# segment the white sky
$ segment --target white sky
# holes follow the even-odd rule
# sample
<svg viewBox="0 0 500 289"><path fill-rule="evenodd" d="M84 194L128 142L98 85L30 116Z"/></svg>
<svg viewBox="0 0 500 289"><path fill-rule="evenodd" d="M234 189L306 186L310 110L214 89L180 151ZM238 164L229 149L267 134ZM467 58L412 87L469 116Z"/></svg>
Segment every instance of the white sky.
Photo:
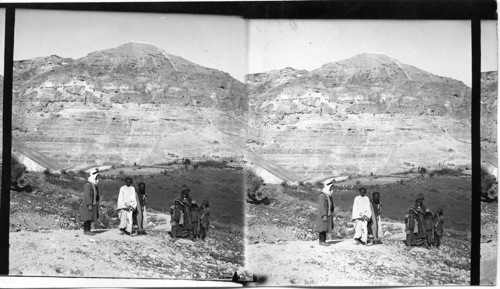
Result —
<svg viewBox="0 0 500 289"><path fill-rule="evenodd" d="M343 60L364 52L374 52L381 53L396 59L403 63L412 65L437 75L446 76L460 80L470 86L471 82L471 26L470 21L433 21L411 20L260 20L251 22L249 29L250 40L248 69L252 73L282 68L289 66L294 68L312 70L320 67L326 63Z"/></svg>
<svg viewBox="0 0 500 289"><path fill-rule="evenodd" d="M471 42L470 21L376 20L252 20L248 21L235 17L192 15L140 13L82 12L71 11L17 10L15 32L15 60L27 59L40 56L56 55L75 58L82 57L93 51L111 48L132 41L148 42L170 53L204 66L221 70L243 82L245 73L255 73L288 67L311 70L318 68L327 63L342 60L364 52L378 52L435 74L460 80L471 86ZM497 70L497 52L496 21L482 21L482 71ZM0 18L0 29L4 24L4 20ZM3 48L3 36L0 46Z"/></svg>
<svg viewBox="0 0 500 289"><path fill-rule="evenodd" d="M497 21L481 21L481 71L491 71L498 70L498 40L497 25Z"/></svg>
<svg viewBox="0 0 500 289"><path fill-rule="evenodd" d="M15 41L14 60L20 60L56 54L63 57L80 58L94 51L112 48L132 41L147 42L164 50L168 53L179 56L203 66L220 70L228 73L242 82L246 73L246 51L245 20L235 17L193 15L141 13L59 11L27 10L16 10Z"/></svg>

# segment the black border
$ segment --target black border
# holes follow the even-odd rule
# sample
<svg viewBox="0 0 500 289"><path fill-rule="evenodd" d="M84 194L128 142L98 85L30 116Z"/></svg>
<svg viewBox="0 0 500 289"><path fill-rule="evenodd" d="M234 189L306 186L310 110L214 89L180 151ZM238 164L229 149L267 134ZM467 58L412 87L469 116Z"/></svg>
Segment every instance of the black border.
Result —
<svg viewBox="0 0 500 289"><path fill-rule="evenodd" d="M0 3L0 8L6 8L5 28L3 117L2 186L0 201L0 275L8 275L9 257L9 222L11 135L12 122L11 118L15 13L16 9L64 10L81 11L131 12L194 14L237 16L247 19L367 19L436 20L471 20L472 68L471 135L472 147L472 201L471 246L471 285L479 285L480 277L480 218L481 204L479 192L481 188L480 177L480 80L481 64L481 45L480 32L481 20L498 20L497 3L493 0L333 0L332 1L284 2L273 1L265 2L150 2L121 3L117 2L97 3Z"/></svg>

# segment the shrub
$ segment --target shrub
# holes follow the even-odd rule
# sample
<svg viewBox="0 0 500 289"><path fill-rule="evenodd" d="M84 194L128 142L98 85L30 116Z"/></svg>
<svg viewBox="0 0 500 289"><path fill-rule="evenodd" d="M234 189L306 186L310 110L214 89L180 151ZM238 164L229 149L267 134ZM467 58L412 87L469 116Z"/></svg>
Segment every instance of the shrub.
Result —
<svg viewBox="0 0 500 289"><path fill-rule="evenodd" d="M356 180L356 184L359 185L361 184L360 180Z"/></svg>
<svg viewBox="0 0 500 289"><path fill-rule="evenodd" d="M427 172L427 171L424 167L420 167L418 172L421 174L426 174Z"/></svg>
<svg viewBox="0 0 500 289"><path fill-rule="evenodd" d="M83 170L79 170L77 174L80 176L85 177L87 176L87 173Z"/></svg>
<svg viewBox="0 0 500 289"><path fill-rule="evenodd" d="M300 186L304 186L304 182L303 181L299 181L298 184Z"/></svg>
<svg viewBox="0 0 500 289"><path fill-rule="evenodd" d="M16 158L12 157L11 160L11 182L13 183L17 183L17 182L22 176L25 173L26 169L24 165L19 162Z"/></svg>
<svg viewBox="0 0 500 289"><path fill-rule="evenodd" d="M316 188L323 189L324 185L322 182L318 181L314 184L315 189Z"/></svg>
<svg viewBox="0 0 500 289"><path fill-rule="evenodd" d="M498 192L497 193L497 188L495 188L496 178L492 175L489 174L485 169L481 168L481 198L487 201L492 201L496 200Z"/></svg>
<svg viewBox="0 0 500 289"><path fill-rule="evenodd" d="M185 166L186 170L191 163L191 160L187 158L186 158L182 160L182 164Z"/></svg>
<svg viewBox="0 0 500 289"><path fill-rule="evenodd" d="M43 172L44 174L48 176L51 175L51 171L49 169L45 169Z"/></svg>
<svg viewBox="0 0 500 289"><path fill-rule="evenodd" d="M193 163L193 168L204 167L220 168L221 169L226 167L227 166L227 162L225 161L205 160L207 161L201 161L194 164Z"/></svg>
<svg viewBox="0 0 500 289"><path fill-rule="evenodd" d="M246 171L245 172L245 180L246 182L247 194L250 193L254 193L262 186L264 182L263 179L258 176L253 172L249 170L248 170Z"/></svg>
<svg viewBox="0 0 500 289"><path fill-rule="evenodd" d="M285 179L281 184L282 187L288 187L288 183Z"/></svg>
<svg viewBox="0 0 500 289"><path fill-rule="evenodd" d="M373 177L373 172L371 172L370 175L371 176Z"/></svg>
<svg viewBox="0 0 500 289"><path fill-rule="evenodd" d="M122 170L120 170L119 173L119 175L124 175L124 171Z"/></svg>
<svg viewBox="0 0 500 289"><path fill-rule="evenodd" d="M68 172L64 169L62 169L61 172L62 175L66 175L67 173Z"/></svg>

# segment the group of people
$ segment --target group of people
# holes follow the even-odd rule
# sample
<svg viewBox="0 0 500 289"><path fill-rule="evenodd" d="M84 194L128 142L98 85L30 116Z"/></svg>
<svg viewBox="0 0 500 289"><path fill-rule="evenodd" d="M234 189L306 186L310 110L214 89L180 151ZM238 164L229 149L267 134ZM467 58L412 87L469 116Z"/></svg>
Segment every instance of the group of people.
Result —
<svg viewBox="0 0 500 289"><path fill-rule="evenodd" d="M423 194L419 194L415 202L415 206L410 207L407 214L405 216L405 228L406 238L405 242L406 246L423 246L429 249L432 246L439 248L441 244L441 239L443 235L443 231L444 217L442 208L437 208L435 213L433 214L431 210L427 209L423 204L424 198Z"/></svg>
<svg viewBox="0 0 500 289"><path fill-rule="evenodd" d="M146 202L146 198L145 183L142 182L138 184L138 192L132 185L133 182L131 177L125 177L125 185L120 188L117 203L117 209L120 222L119 226L120 234L134 236L147 234L145 230L146 222L146 212L145 208Z"/></svg>
<svg viewBox="0 0 500 289"><path fill-rule="evenodd" d="M173 204L170 208L171 220L171 235L175 238L187 237L193 239L199 238L203 240L206 238L209 227L209 218L210 212L208 200L204 200L200 205L189 196L190 189L186 186L183 186L180 198L175 198ZM117 209L120 222L119 226L120 234L134 236L147 234L145 228L147 223L146 218L146 187L144 182L139 183L137 192L132 185L132 178L126 176L125 181L125 185L120 188L117 203ZM99 181L99 170L93 168L87 181L84 185L84 190L81 213L81 220L84 224L84 234L89 235L95 235L91 230L91 223L97 221L99 217L99 191L97 185Z"/></svg>
<svg viewBox="0 0 500 289"><path fill-rule="evenodd" d="M146 235L145 227L147 222L146 219L146 184L142 182L138 184L137 192L132 185L132 179L128 176L125 180L125 185L120 188L117 204L118 215L120 220L119 228L120 234L133 236L140 235ZM92 169L88 181L84 184L81 214L81 221L83 221L83 229L85 235L94 235L95 233L91 231L91 223L97 221L99 217L99 193L98 184L100 176L98 169Z"/></svg>
<svg viewBox="0 0 500 289"><path fill-rule="evenodd" d="M434 214L423 205L424 196L420 193L415 202L415 206L409 208L408 213L405 217L406 233L405 245L410 246L424 246L428 248L433 245L439 248L443 234L443 210L439 207ZM371 200L366 194L367 190L363 186L359 190L359 195L355 197L353 205L351 219L354 223L354 238L355 244L367 245L369 246L382 243L379 237L382 233L381 218L381 205L379 192L373 192ZM334 226L333 217L334 209L334 205L332 196L333 192L333 181L326 184L318 197L318 211L316 225L316 231L319 235L319 245L324 246L330 245L326 241L327 233L333 232Z"/></svg>
<svg viewBox="0 0 500 289"><path fill-rule="evenodd" d="M206 238L209 227L209 216L210 212L208 200L204 200L200 205L189 196L190 190L187 186L183 186L181 190L181 196L174 199L173 204L170 208L171 222L172 227L171 232L172 237L177 238L188 238L192 240L198 238L203 240Z"/></svg>
<svg viewBox="0 0 500 289"><path fill-rule="evenodd" d="M380 216L381 210L380 193L374 192L371 200L366 194L366 188L360 188L359 190L360 194L354 200L351 220L355 222L355 230L354 239L357 244L370 245L382 243L379 237L381 233L381 227ZM329 182L324 187L318 198L318 212L316 226L316 230L319 234L319 244L322 246L326 246L330 245L326 241L327 233L331 233L334 228L333 218L334 206L332 195L333 191L333 182Z"/></svg>

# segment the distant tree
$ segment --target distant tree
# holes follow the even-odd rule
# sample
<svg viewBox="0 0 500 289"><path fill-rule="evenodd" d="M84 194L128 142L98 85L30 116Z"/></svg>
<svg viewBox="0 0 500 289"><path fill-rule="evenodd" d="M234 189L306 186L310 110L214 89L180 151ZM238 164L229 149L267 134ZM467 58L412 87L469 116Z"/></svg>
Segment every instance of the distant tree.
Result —
<svg viewBox="0 0 500 289"><path fill-rule="evenodd" d="M182 162L182 163L185 167L187 169L191 163L191 160L187 158L184 158Z"/></svg>

